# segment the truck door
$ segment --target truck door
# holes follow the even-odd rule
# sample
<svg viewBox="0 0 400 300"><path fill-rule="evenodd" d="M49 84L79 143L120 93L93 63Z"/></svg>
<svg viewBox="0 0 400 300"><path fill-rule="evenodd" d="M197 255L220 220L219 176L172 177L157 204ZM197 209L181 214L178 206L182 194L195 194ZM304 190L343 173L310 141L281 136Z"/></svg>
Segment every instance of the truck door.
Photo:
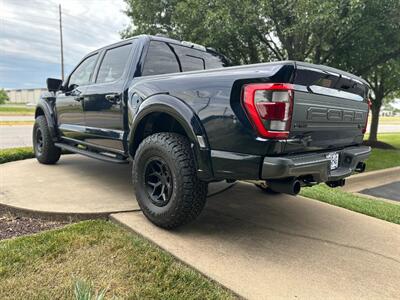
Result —
<svg viewBox="0 0 400 300"><path fill-rule="evenodd" d="M92 74L93 74L98 56L96 52L82 60L80 64L76 67L67 80L66 89L57 95L55 110L56 110L58 126L62 136L68 138L83 140L84 136L85 123L84 116L84 94L87 86L90 82Z"/></svg>
<svg viewBox="0 0 400 300"><path fill-rule="evenodd" d="M119 150L123 150L123 135L124 131L123 122L123 101L124 91L128 78L130 55L132 48L132 42L107 49L102 56L101 61L92 84L85 89L84 112L86 131L86 142L107 148Z"/></svg>

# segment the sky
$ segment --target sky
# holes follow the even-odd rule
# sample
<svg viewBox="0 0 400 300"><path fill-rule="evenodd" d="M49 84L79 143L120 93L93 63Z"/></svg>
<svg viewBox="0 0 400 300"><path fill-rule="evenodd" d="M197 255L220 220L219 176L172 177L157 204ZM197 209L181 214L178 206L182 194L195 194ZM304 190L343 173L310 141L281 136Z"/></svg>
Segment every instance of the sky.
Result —
<svg viewBox="0 0 400 300"><path fill-rule="evenodd" d="M45 87L46 77L61 78L59 23L58 5L61 4L62 10L64 53L65 74L66 76L85 54L93 50L120 40L120 33L129 23L129 19L123 12L125 5L124 0L0 0L0 88L12 89L17 88L32 88Z"/></svg>

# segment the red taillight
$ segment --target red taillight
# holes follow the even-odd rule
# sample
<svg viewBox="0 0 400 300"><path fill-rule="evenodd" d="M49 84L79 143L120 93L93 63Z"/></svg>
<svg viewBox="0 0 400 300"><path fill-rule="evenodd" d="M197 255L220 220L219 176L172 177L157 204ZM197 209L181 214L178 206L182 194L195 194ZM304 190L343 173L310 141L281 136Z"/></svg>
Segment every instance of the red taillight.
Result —
<svg viewBox="0 0 400 300"><path fill-rule="evenodd" d="M369 113L371 109L372 103L370 99L368 99L368 110L364 126L362 130L363 135L364 134L366 133L368 121Z"/></svg>
<svg viewBox="0 0 400 300"><path fill-rule="evenodd" d="M244 86L243 99L243 103L249 118L253 124L259 135L265 138L287 138L289 134L293 101L293 85L284 83L265 83L261 84L249 84Z"/></svg>

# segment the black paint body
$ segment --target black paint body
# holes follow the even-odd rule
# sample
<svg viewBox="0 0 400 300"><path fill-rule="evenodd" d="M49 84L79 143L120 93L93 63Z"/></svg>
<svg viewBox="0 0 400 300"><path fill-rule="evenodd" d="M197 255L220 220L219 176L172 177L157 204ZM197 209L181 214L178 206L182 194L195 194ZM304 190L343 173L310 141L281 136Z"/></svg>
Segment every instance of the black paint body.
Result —
<svg viewBox="0 0 400 300"><path fill-rule="evenodd" d="M67 88L69 78L64 84L64 89L56 94L56 98L50 96L41 100L36 114L45 114L54 131L54 139L65 143L86 145L95 149L133 158L138 145L146 135L146 128L162 114L166 114L178 122L180 131L188 137L192 143L200 178L208 181L224 179L261 179L264 157L283 157L290 155L331 150L338 150L351 146L360 146L363 138L362 127L364 127L368 112L368 87L365 81L353 75L332 68L291 61L258 64L151 76L141 76L150 41L155 40L174 44L179 42L165 38L149 36L140 36L101 49L88 55L98 54L95 70L97 72L106 50L124 44L131 44L132 49L122 77L115 82L104 84L96 84L92 78L90 83L70 91ZM265 139L258 137L242 106L241 96L243 84L262 82L289 83L294 84L294 104L290 135L287 140ZM336 86L329 91L336 90L337 94L329 94L328 90L313 92L310 86L328 76L335 78ZM347 98L350 94L359 96L356 100ZM116 95L116 99L109 100L107 95ZM204 146L199 141L199 136L204 140Z"/></svg>

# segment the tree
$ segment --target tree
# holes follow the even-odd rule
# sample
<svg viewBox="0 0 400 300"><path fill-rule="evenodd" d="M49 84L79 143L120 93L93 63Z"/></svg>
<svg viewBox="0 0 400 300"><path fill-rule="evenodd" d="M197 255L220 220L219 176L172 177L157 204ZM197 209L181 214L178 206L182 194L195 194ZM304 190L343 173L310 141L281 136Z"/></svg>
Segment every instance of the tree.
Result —
<svg viewBox="0 0 400 300"><path fill-rule="evenodd" d="M125 0L128 4L127 15L131 18L133 26L129 26L121 35L125 37L145 33L151 34L162 33L178 39L191 41L211 47L226 55L236 64L289 59L306 61L318 64L326 64L346 70L369 80L373 93L372 101L373 129L377 128L380 108L384 97L388 97L396 90L400 91L400 85L396 79L397 73L389 73L400 61L400 0L394 0L270 0L161 0ZM370 136L371 140L377 137L375 133Z"/></svg>
<svg viewBox="0 0 400 300"><path fill-rule="evenodd" d="M5 102L9 100L9 98L5 90L4 89L0 89L0 104L4 104Z"/></svg>
<svg viewBox="0 0 400 300"><path fill-rule="evenodd" d="M400 89L400 60L392 60L387 63L383 65L377 66L371 73L368 79L370 85L372 90L371 98L372 102L371 111L371 118L369 141L377 141L377 136L379 120L379 114L383 103L385 99L389 100L395 97L399 93Z"/></svg>
<svg viewBox="0 0 400 300"><path fill-rule="evenodd" d="M277 1L245 0L241 1L231 0L126 0L128 8L126 12L132 21L132 25L121 33L124 38L143 33L152 34L160 33L183 40L187 40L213 47L228 56L236 63L248 63L272 60L295 59L346 67L350 71L356 70L358 75L365 75L373 67L395 57L400 57L400 2L396 0L289 0ZM368 60L364 59L368 54Z"/></svg>
<svg viewBox="0 0 400 300"><path fill-rule="evenodd" d="M130 26L122 32L122 37L126 38L135 35L144 33L149 34L161 33L177 39L190 41L209 46L226 55L234 64L253 63L270 60L271 50L267 49L259 37L259 28L265 26L260 19L257 5L253 5L254 0L245 0L241 1L229 0L224 1L220 0L211 1L203 0L188 0L182 1L168 0L164 1L152 0L125 0L128 5L127 14L131 19L134 26Z"/></svg>

